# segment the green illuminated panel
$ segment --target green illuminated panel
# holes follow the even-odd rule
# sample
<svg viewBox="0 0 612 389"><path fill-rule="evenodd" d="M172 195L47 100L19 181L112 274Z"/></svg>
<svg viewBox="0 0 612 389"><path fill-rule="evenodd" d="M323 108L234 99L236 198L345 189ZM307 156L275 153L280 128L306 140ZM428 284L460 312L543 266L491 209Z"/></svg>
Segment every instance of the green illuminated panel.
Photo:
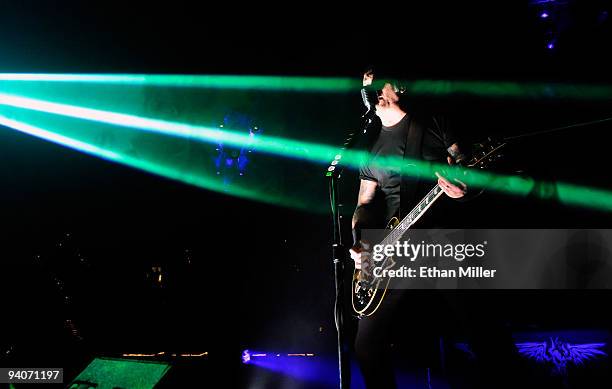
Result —
<svg viewBox="0 0 612 389"><path fill-rule="evenodd" d="M97 389L112 389L116 388L145 389L153 389L158 383L167 373L170 369L170 365L166 363L146 361L128 360L104 358L95 358L75 379L69 389L73 387L77 388L79 382L85 382L95 384Z"/></svg>

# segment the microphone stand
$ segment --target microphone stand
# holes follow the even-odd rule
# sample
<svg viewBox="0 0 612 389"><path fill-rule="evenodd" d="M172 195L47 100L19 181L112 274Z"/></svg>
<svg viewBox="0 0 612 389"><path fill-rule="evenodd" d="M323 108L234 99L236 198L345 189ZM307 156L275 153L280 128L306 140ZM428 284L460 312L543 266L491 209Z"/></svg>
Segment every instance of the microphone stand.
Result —
<svg viewBox="0 0 612 389"><path fill-rule="evenodd" d="M340 208L342 205L339 200L339 194L338 185L342 174L343 168L340 162L344 151L350 149L356 144L359 134L354 133L350 133L340 150L328 167L325 175L328 179L333 228L332 257L334 269L335 295L334 315L337 332L337 348L339 367L339 389L350 389L350 363L348 349L345 341L344 320L344 304L345 300L344 289L344 266L349 257L347 247L344 246L342 237ZM362 133L366 133L368 128L372 122L373 118L371 114L374 110L371 110L363 116L366 120Z"/></svg>

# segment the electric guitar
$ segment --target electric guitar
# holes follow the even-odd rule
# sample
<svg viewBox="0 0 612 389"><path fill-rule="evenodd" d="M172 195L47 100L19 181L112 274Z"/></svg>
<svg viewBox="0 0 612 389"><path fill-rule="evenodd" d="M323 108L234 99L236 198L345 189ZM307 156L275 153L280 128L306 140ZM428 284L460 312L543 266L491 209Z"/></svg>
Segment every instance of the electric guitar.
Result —
<svg viewBox="0 0 612 389"><path fill-rule="evenodd" d="M352 308L359 317L370 316L375 313L380 306L386 294L390 279L377 277L364 271L356 269L353 276L352 289ZM391 230L379 244L386 245L394 245L400 240L413 224L417 222L433 204L444 192L437 183L430 191L401 221L396 216L390 220L386 228ZM484 169L502 156L500 152L507 143L491 140L491 137L487 141L475 144L471 160L465 164L466 167ZM382 258L379 266L383 269L390 269L396 264L392 256Z"/></svg>

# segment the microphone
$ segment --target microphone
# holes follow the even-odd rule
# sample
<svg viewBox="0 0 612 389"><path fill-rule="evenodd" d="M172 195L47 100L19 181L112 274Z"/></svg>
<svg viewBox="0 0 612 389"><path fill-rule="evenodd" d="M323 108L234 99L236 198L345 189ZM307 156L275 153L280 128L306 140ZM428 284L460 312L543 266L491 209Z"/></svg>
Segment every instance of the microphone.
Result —
<svg viewBox="0 0 612 389"><path fill-rule="evenodd" d="M376 110L375 106L378 102L378 95L377 90L370 87L365 87L361 89L361 94L364 105L367 110L363 117L363 118L370 119L375 115Z"/></svg>

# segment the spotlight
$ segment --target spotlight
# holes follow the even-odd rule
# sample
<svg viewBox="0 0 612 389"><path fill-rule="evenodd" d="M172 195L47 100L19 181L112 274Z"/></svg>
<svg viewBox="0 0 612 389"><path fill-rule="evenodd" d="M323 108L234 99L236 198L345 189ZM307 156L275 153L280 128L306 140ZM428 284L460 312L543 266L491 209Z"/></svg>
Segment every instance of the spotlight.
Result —
<svg viewBox="0 0 612 389"><path fill-rule="evenodd" d="M547 49L553 50L552 49L555 47L554 42L549 42L547 45Z"/></svg>
<svg viewBox="0 0 612 389"><path fill-rule="evenodd" d="M242 354L242 361L244 364L248 364L250 362L251 358L251 356L249 350L244 350Z"/></svg>
<svg viewBox="0 0 612 389"><path fill-rule="evenodd" d="M545 19L549 17L549 14L546 12L542 12L540 15L541 18L544 19Z"/></svg>
<svg viewBox="0 0 612 389"><path fill-rule="evenodd" d="M266 352L254 352L247 349L242 352L242 362L245 364L253 363L257 358L261 361L282 359L283 360L286 358L302 358L313 357L316 355L313 353L288 353Z"/></svg>

